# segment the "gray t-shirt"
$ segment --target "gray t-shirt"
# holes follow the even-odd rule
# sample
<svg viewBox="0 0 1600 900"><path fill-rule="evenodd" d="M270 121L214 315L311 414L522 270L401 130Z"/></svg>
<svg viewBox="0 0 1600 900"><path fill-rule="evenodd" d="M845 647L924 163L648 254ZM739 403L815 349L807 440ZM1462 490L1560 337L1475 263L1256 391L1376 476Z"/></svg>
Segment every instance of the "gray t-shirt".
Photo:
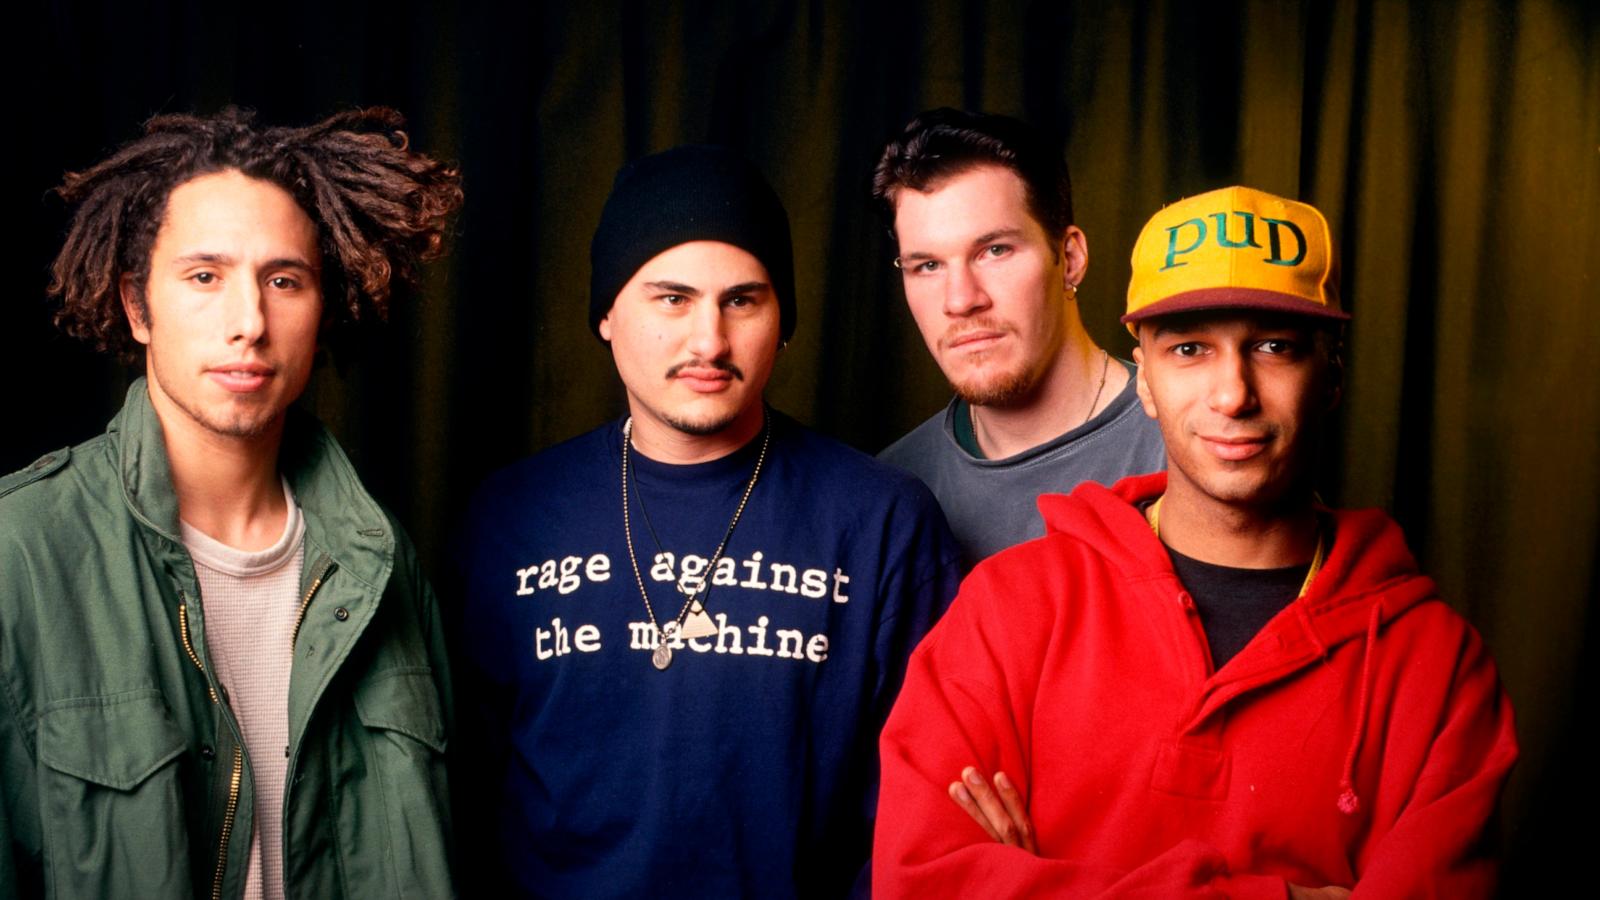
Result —
<svg viewBox="0 0 1600 900"><path fill-rule="evenodd" d="M1007 547L1044 535L1043 521L1036 508L1036 498L1043 493L1070 493L1080 482L1093 481L1108 486L1125 477L1165 469L1165 449L1157 424L1144 413L1137 396L1133 377L1124 388L1094 419L1049 441L1006 459L977 458L959 446L953 427L958 408L965 414L965 405L956 400L883 451L879 458L916 474L935 494L963 551L966 567ZM1131 364L1120 361L1131 373Z"/></svg>

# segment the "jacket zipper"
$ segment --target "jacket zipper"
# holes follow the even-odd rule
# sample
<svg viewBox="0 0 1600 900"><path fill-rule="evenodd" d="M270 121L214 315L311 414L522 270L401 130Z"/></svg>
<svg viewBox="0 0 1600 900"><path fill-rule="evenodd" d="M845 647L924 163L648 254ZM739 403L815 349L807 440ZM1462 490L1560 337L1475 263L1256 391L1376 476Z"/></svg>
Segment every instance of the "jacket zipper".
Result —
<svg viewBox="0 0 1600 900"><path fill-rule="evenodd" d="M238 743L233 749L232 769L224 818L220 832L218 852L211 894L213 900L221 900L230 839L237 811L243 769L242 748ZM191 661L206 679L208 693L213 703L220 705L220 701L202 662L192 645L186 611L186 593L179 591L179 615L180 637L185 650Z"/></svg>
<svg viewBox="0 0 1600 900"><path fill-rule="evenodd" d="M228 796L219 841L218 854L211 894L213 900L221 900L230 838L237 812L243 769L242 747L236 745L234 749ZM291 636L291 647L293 647L310 602L312 598L334 566L330 559L325 556L317 564L317 570L302 599ZM202 675L206 675L206 669L192 645L188 626L185 595L180 591L179 618L180 636L187 655ZM217 694L207 676L207 688L213 703L220 703Z"/></svg>
<svg viewBox="0 0 1600 900"><path fill-rule="evenodd" d="M206 673L204 665L193 648L191 643L187 619L185 595L180 592L178 611L181 641L188 656L204 677ZM214 704L219 703L219 697L207 676L206 685L210 698Z"/></svg>
<svg viewBox="0 0 1600 900"><path fill-rule="evenodd" d="M222 895L228 848L237 808L242 777L242 748L236 745L234 749L228 801L220 837L218 856L211 893L212 900L221 900Z"/></svg>
<svg viewBox="0 0 1600 900"><path fill-rule="evenodd" d="M314 595L328 575L333 571L335 564L325 553L313 567L315 573L302 598L291 634L291 650L295 647L299 633L307 612L310 603Z"/></svg>

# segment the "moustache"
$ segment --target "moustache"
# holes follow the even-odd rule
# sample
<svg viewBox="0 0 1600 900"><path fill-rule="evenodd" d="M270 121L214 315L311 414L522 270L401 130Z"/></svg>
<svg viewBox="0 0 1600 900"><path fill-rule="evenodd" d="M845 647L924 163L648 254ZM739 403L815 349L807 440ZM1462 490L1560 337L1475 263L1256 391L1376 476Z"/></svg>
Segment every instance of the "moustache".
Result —
<svg viewBox="0 0 1600 900"><path fill-rule="evenodd" d="M724 360L715 360L708 362L695 358L675 364L667 370L666 375L667 379L676 378L685 368L708 368L727 373L736 380L744 381L744 375L741 369L730 361Z"/></svg>
<svg viewBox="0 0 1600 900"><path fill-rule="evenodd" d="M941 346L948 348L970 334L980 332L1010 333L1012 329L1008 324L998 319L985 317L963 321L949 328L941 338Z"/></svg>

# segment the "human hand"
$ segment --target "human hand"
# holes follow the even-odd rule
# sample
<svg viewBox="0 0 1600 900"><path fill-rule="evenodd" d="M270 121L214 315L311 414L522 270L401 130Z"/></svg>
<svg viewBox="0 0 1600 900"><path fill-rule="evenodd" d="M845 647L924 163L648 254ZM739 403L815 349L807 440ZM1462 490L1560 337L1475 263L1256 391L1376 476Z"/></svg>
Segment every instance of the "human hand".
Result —
<svg viewBox="0 0 1600 900"><path fill-rule="evenodd" d="M961 774L961 780L951 783L948 789L951 799L979 824L992 839L1037 855L1038 851L1033 826L1024 808L1018 791L1003 771L995 774L992 788L981 773L974 767L968 766Z"/></svg>

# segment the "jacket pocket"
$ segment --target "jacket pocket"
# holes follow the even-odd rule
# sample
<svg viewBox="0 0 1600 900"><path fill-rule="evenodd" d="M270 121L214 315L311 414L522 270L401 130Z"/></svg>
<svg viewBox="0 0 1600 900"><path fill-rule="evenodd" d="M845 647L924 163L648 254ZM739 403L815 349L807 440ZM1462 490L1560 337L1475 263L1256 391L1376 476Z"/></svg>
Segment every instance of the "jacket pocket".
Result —
<svg viewBox="0 0 1600 900"><path fill-rule="evenodd" d="M45 861L56 897L178 897L191 893L187 832L180 768L187 743L157 690L142 690L102 697L73 699L52 704L41 714L38 733L40 809Z"/></svg>
<svg viewBox="0 0 1600 900"><path fill-rule="evenodd" d="M371 891L373 896L426 898L453 896L448 868L449 802L445 765L446 731L438 685L429 666L389 669L364 679L355 690L355 708L367 737L366 761L375 779L368 781L362 804L366 811L350 823L359 835L374 812L381 810L389 851L382 862L392 866L392 888ZM365 888L375 888L389 879L375 878L364 881ZM347 859L346 871L359 871L359 863Z"/></svg>
<svg viewBox="0 0 1600 900"><path fill-rule="evenodd" d="M423 744L436 753L445 752L445 730L438 690L430 667L419 666L391 669L369 677L357 688L355 699L358 715L365 728L397 732Z"/></svg>

